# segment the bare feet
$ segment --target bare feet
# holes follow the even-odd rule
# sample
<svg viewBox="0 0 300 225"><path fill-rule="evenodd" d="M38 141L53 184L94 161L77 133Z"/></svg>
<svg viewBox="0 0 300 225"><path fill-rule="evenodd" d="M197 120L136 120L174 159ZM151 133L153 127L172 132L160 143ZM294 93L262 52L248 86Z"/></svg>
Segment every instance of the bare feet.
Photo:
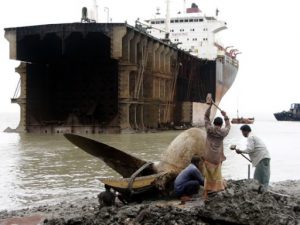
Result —
<svg viewBox="0 0 300 225"><path fill-rule="evenodd" d="M193 199L191 197L187 196L184 196L180 197L181 202L180 205L184 205L187 201L191 201Z"/></svg>
<svg viewBox="0 0 300 225"><path fill-rule="evenodd" d="M204 200L205 201L209 200L208 199L208 191L206 189L203 194Z"/></svg>

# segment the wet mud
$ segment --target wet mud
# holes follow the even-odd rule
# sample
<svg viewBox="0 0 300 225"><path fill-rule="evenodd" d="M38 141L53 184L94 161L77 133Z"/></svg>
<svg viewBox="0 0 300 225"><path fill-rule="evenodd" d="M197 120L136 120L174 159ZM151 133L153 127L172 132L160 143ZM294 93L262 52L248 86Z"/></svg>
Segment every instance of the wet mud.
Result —
<svg viewBox="0 0 300 225"><path fill-rule="evenodd" d="M57 224L68 225L116 224L132 225L145 224L155 224L160 225L175 224L179 225L188 224L194 225L215 224L251 224L267 225L265 224L279 225L283 224L288 225L295 225L300 224L300 181L289 181L274 183L268 192L258 193L257 188L257 183L252 180L240 180L236 181L228 181L228 188L224 191L210 195L208 201L204 202L201 195L188 202L184 205L180 205L178 200L174 199L169 201L163 200L144 202L137 204L123 205L118 201L116 206L108 207L99 207L98 198L84 198L70 202L64 202L54 205L49 205L9 212L5 211L0 212L0 220L15 217L23 217L35 215L39 215L45 217L44 224L51 225Z"/></svg>

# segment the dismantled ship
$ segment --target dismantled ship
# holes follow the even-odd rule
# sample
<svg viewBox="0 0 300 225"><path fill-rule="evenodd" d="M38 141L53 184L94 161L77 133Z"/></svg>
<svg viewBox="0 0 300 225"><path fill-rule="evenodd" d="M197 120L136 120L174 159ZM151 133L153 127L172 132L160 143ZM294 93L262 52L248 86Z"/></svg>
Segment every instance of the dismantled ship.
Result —
<svg viewBox="0 0 300 225"><path fill-rule="evenodd" d="M56 24L9 28L5 28L5 36L10 45L10 59L21 61L20 65L16 68L16 72L20 74L19 95L15 94L11 101L20 105L20 124L15 131L34 133L86 133L119 132L130 130L143 130L165 128L184 125L201 124L206 106L205 101L207 94L211 93L217 105L234 81L238 70L237 50L223 47L214 41L216 33L227 28L225 22L220 21L215 17L206 17L194 3L186 12L179 14L175 17L160 18L158 12L155 18L147 21L150 26L138 22L134 28L126 23L100 23L83 18L82 23Z"/></svg>

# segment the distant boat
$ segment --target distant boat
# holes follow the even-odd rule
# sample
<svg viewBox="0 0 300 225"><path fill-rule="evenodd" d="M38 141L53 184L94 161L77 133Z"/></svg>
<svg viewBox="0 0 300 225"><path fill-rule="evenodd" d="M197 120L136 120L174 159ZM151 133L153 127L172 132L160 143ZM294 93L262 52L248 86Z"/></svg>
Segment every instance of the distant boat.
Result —
<svg viewBox="0 0 300 225"><path fill-rule="evenodd" d="M232 124L253 124L255 120L254 117L250 118L247 118L239 117L238 109L237 111L237 118L233 118L231 121Z"/></svg>
<svg viewBox="0 0 300 225"><path fill-rule="evenodd" d="M293 103L295 104L291 104L291 107L289 111L283 111L278 113L274 113L275 118L279 121L300 121L300 103Z"/></svg>
<svg viewBox="0 0 300 225"><path fill-rule="evenodd" d="M233 118L231 121L232 124L253 124L255 120L253 116L252 118L247 118L239 117L237 118Z"/></svg>

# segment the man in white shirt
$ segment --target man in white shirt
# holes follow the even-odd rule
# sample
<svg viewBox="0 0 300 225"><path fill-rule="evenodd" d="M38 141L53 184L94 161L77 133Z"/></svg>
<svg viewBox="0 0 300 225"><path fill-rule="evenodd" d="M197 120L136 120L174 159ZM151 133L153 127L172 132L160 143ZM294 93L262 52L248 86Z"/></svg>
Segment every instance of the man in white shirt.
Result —
<svg viewBox="0 0 300 225"><path fill-rule="evenodd" d="M250 126L246 125L243 125L240 129L243 135L243 136L247 138L247 148L244 150L236 149L236 152L239 154L243 153L248 154L252 162L252 164L255 168L254 177L260 184L260 191L264 191L268 188L270 177L270 155L268 151L266 146L260 138L251 134L251 130Z"/></svg>

